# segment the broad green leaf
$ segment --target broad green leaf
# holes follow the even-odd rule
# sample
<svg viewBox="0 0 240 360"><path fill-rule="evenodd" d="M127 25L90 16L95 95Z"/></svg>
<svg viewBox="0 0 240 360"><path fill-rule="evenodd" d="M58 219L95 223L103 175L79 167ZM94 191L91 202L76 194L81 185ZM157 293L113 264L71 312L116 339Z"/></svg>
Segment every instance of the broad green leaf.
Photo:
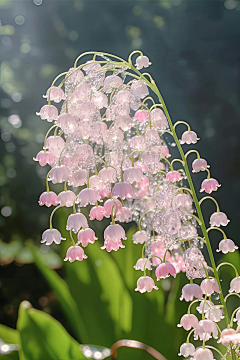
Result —
<svg viewBox="0 0 240 360"><path fill-rule="evenodd" d="M132 300L122 278L121 273L117 265L109 253L100 249L100 245L98 241L96 243L87 247L86 252L89 258L80 263L66 263L67 282L78 305L80 313L84 322L90 331L90 337L83 342L89 342L107 346L111 346L116 340L120 338L123 332L130 332L132 325Z"/></svg>
<svg viewBox="0 0 240 360"><path fill-rule="evenodd" d="M59 322L49 315L41 311L31 308L31 303L24 301L20 304L19 315L17 324L17 328L20 334L22 347L22 353L20 353L20 360L22 360L22 355L24 355L24 360L75 360L85 359L79 348L80 345L71 337Z"/></svg>
<svg viewBox="0 0 240 360"><path fill-rule="evenodd" d="M16 330L1 324L0 325L0 337L4 342L14 344L20 344L20 339L19 332Z"/></svg>
<svg viewBox="0 0 240 360"><path fill-rule="evenodd" d="M34 249L35 248L31 247L34 256L34 260L36 265L43 275L53 290L64 312L67 319L72 326L75 333L79 340L87 337L88 332L82 319L79 313L77 305L74 299L71 294L68 286L64 280L53 270L48 268L43 262L40 257Z"/></svg>
<svg viewBox="0 0 240 360"><path fill-rule="evenodd" d="M20 339L19 332L16 330L8 327L4 325L0 324L0 339L1 339L8 344L16 344L20 345ZM18 352L16 351L11 352L13 353L2 355L4 354L0 354L0 359L3 360L17 360L19 359Z"/></svg>

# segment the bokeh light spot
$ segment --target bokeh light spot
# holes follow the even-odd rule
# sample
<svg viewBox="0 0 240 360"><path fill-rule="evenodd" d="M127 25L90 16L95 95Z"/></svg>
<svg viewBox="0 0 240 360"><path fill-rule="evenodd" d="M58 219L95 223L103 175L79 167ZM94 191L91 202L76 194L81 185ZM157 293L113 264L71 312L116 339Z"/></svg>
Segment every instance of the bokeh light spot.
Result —
<svg viewBox="0 0 240 360"><path fill-rule="evenodd" d="M25 23L25 19L23 15L17 15L15 18L15 23L18 25L23 25Z"/></svg>
<svg viewBox="0 0 240 360"><path fill-rule="evenodd" d="M11 216L12 212L12 211L11 207L7 206L4 206L1 210L1 212L2 216L7 217Z"/></svg>

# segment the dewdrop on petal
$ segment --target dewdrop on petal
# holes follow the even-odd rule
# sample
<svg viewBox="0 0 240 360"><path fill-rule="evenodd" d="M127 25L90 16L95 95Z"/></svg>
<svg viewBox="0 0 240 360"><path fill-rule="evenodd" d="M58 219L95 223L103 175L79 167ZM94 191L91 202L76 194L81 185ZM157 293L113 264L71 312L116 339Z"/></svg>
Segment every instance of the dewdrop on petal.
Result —
<svg viewBox="0 0 240 360"><path fill-rule="evenodd" d="M136 286L135 291L139 291L140 293L151 292L153 289L158 290L158 288L159 287L155 286L154 281L151 277L147 276L143 276L139 278L137 282L137 288Z"/></svg>
<svg viewBox="0 0 240 360"><path fill-rule="evenodd" d="M238 249L238 245L237 247L234 242L230 239L224 239L219 242L219 249L215 250L218 252L222 251L223 254L226 254L230 252L233 252Z"/></svg>
<svg viewBox="0 0 240 360"><path fill-rule="evenodd" d="M139 70L140 70L144 67L145 68L149 67L152 63L150 62L148 57L146 56L139 56L136 58L136 62L135 67Z"/></svg>
<svg viewBox="0 0 240 360"><path fill-rule="evenodd" d="M230 221L228 219L226 214L222 212L216 212L212 214L210 218L210 223L211 227L217 226L218 227L223 226L227 226Z"/></svg>
<svg viewBox="0 0 240 360"><path fill-rule="evenodd" d="M189 343L185 343L181 345L180 349L180 353L177 355L182 356L184 356L186 358L190 356L194 356L195 350L195 346L193 344Z"/></svg>

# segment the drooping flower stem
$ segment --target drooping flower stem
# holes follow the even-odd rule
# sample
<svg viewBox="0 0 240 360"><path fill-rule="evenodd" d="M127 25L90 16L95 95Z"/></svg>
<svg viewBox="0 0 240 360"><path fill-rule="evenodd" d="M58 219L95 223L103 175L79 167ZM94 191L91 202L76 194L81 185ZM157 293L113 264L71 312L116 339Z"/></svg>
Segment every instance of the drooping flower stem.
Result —
<svg viewBox="0 0 240 360"><path fill-rule="evenodd" d="M144 81L148 82L149 87L155 92L159 99L162 105L175 141L180 154L182 159L184 163L184 168L190 188L192 192L193 197L197 212L199 218L201 222L201 228L205 239L208 252L215 277L218 283L220 291L220 299L223 306L223 310L227 327L230 325L230 321L228 312L224 298L220 280L219 277L215 261L212 249L207 230L205 224L203 216L192 180L185 155L176 133L168 111L162 96L159 91L155 84L150 84L145 78ZM231 351L232 359L234 360L236 359L234 350L231 347Z"/></svg>

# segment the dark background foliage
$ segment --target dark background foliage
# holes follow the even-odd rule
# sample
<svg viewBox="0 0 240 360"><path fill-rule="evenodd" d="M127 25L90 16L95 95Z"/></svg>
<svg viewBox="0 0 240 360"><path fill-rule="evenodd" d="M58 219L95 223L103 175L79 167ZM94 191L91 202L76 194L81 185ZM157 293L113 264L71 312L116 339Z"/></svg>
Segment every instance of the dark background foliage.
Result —
<svg viewBox="0 0 240 360"><path fill-rule="evenodd" d="M222 185L216 195L222 211L226 212L231 221L227 230L228 237L232 239L239 245L240 193L240 110L239 101L240 87L239 76L240 54L240 2L232 0L221 1L213 0L151 0L147 1L121 0L86 0L64 1L42 0L16 1L0 0L0 86L1 111L0 116L1 133L0 152L0 184L1 188L0 203L0 237L3 242L23 244L30 238L38 245L43 230L47 227L49 211L39 207L37 203L39 195L43 190L46 171L31 160L41 148L45 133L49 125L39 119L35 114L45 102L42 96L55 76L71 67L78 54L91 50L105 51L127 58L130 52L139 48L150 58L152 65L149 70L159 87L170 111L173 121L182 120L188 121L201 139L196 147L211 166L211 173ZM0 321L10 326L15 326L19 301L28 298L37 308L45 308L59 318L58 307L49 294L48 307L44 302L44 297L50 290L40 277L34 265L18 266L28 262L27 254L17 261L1 247L1 276ZM215 209L213 204L207 202L203 205L207 223L210 215ZM198 190L204 174L194 175L194 184ZM211 236L213 247L216 248L220 236L218 233ZM179 128L179 136L184 128ZM55 268L60 266L57 260ZM172 152L177 151L172 147Z"/></svg>

